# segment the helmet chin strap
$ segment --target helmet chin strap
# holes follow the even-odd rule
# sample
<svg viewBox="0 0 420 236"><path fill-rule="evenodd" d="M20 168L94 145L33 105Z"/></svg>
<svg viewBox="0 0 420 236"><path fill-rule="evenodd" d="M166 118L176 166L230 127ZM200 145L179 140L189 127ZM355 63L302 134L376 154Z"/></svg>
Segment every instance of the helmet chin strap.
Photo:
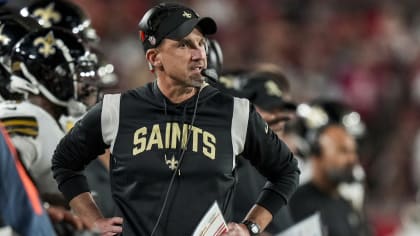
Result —
<svg viewBox="0 0 420 236"><path fill-rule="evenodd" d="M40 92L37 86L20 77L15 75L11 75L11 80L10 84L11 92L15 92L23 94L27 95L26 94L29 92L36 95L40 93Z"/></svg>

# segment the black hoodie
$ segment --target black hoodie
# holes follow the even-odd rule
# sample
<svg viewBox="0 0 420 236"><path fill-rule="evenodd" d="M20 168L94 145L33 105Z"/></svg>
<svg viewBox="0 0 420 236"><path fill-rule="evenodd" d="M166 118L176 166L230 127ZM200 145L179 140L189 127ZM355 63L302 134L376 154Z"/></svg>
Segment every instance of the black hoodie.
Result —
<svg viewBox="0 0 420 236"><path fill-rule="evenodd" d="M81 193L89 191L85 178L80 171L92 160L104 152L105 148L110 147L111 157L110 169L112 193L119 211L118 215L124 218L123 235L150 235L158 219L172 177L176 171L173 183L155 235L191 235L201 218L214 201L217 201L227 221L230 221L233 190L236 182L235 171L236 159L240 155L249 160L268 180L267 184L256 202L267 209L274 215L280 207L286 203L297 186L299 172L296 161L286 145L273 133L248 100L231 97L210 86L205 86L193 97L179 104L173 104L161 93L155 81L140 88L119 94L105 96L103 102L92 108L60 142L53 157L53 170L60 189L69 200Z"/></svg>

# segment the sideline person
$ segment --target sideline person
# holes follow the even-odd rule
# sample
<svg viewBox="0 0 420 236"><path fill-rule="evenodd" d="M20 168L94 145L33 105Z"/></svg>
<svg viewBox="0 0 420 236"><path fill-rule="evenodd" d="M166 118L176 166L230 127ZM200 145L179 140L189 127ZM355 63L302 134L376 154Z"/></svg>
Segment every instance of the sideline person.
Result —
<svg viewBox="0 0 420 236"><path fill-rule="evenodd" d="M248 100L231 97L206 84L202 75L207 66L206 53L206 36L216 32L217 27L213 19L206 17L201 18L190 8L174 3L162 3L147 11L140 22L140 36L151 71L155 73L157 79L142 87L119 94L105 95L103 101L91 109L60 142L53 157L53 171L60 189L70 201L70 205L75 212L103 235L113 235L121 232L125 235L191 235L199 222L211 205L216 201L227 221L231 219L232 196L236 180L236 158L240 155L248 160L269 180L242 223L229 222L227 235L258 235L267 225L278 210L285 205L297 186L299 172L296 161L287 147L268 126ZM104 218L96 206L81 170L109 146L111 155L110 168L112 191L118 210L117 217Z"/></svg>

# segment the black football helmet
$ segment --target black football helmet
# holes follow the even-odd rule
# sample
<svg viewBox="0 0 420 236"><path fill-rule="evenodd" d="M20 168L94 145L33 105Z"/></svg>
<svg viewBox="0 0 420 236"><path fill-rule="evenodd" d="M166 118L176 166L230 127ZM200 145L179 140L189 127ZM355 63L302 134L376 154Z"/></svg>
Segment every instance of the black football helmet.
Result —
<svg viewBox="0 0 420 236"><path fill-rule="evenodd" d="M20 14L24 17L31 17L37 20L40 25L46 28L54 26L55 27L65 28L73 33L78 35L86 42L97 42L99 38L95 31L91 26L91 21L85 13L80 7L73 3L68 1L62 0L39 0L32 2L27 6L20 10Z"/></svg>
<svg viewBox="0 0 420 236"><path fill-rule="evenodd" d="M12 69L12 79L11 88L15 91L26 93L41 94L54 104L68 108L68 114L76 116L81 114L74 114L85 112L80 110L83 99L89 96L96 86L97 80L96 76L97 64L97 59L85 46L80 38L73 34L65 30L52 27L30 33L16 44L11 55Z"/></svg>
<svg viewBox="0 0 420 236"><path fill-rule="evenodd" d="M40 28L40 27L37 23L19 16L20 15L8 14L10 15L1 16L0 19L0 61L8 70L10 67L10 55L12 51L13 46L24 36L28 33L36 30Z"/></svg>
<svg viewBox="0 0 420 236"><path fill-rule="evenodd" d="M23 37L28 33L40 28L38 24L32 20L25 19L19 15L13 14L11 13L0 17L0 95L3 100L10 100L22 98L20 94L10 92L10 82L11 70L10 55L12 51L13 46Z"/></svg>
<svg viewBox="0 0 420 236"><path fill-rule="evenodd" d="M349 133L353 135L355 138L360 139L364 137L366 132L366 128L365 124L361 118L359 113L353 110L349 107L343 103L338 101L326 99L317 99L308 104L299 104L297 111L298 116L302 117L309 134L311 130L315 130L329 123L337 123L343 125Z"/></svg>

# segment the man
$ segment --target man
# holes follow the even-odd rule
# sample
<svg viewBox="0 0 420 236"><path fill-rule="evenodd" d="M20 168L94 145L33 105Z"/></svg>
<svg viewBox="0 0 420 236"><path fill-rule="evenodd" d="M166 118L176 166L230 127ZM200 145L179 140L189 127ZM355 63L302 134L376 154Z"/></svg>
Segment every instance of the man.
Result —
<svg viewBox="0 0 420 236"><path fill-rule="evenodd" d="M12 139L16 148L18 149L21 159L25 167L30 173L36 184L41 195L54 193L60 194L52 176L50 161L52 157L44 155L47 161L39 156L43 154L37 139L40 120L44 123L48 123L43 111L39 112L40 108L35 109L31 109L34 105L20 102L25 98L21 93L12 92L10 87L12 68L11 55L14 47L17 42L29 33L41 28L29 19L25 19L18 15L12 14L4 16L0 17L0 25L4 39L0 46L0 62L4 72L0 78L0 95L4 100L0 105L0 118ZM51 137L55 132L54 128L46 124L45 131L45 136ZM45 142L43 149L48 149L49 142Z"/></svg>
<svg viewBox="0 0 420 236"><path fill-rule="evenodd" d="M13 91L27 95L29 101L7 101L0 104L0 119L12 137L15 145L19 152L25 166L33 178L43 196L53 194L60 194L52 175L51 166L51 158L58 141L65 135L58 123L58 119L62 114L81 115L85 110L82 100L88 97L90 87L81 81L78 73L90 72L84 67L90 64L89 60L83 58L89 53L77 37L63 30L50 28L28 33L18 44L13 47L10 59L12 74L10 86Z"/></svg>
<svg viewBox="0 0 420 236"><path fill-rule="evenodd" d="M15 44L25 36L39 28L36 22L21 17L14 14L0 17L0 25L3 30L4 43L0 45L0 58L2 71L0 79L0 96L6 100L0 103L0 119L11 137L13 143L18 150L20 167L21 166L29 173L37 188L36 190L40 193L45 206L49 206L46 210L51 219L54 223L54 229L58 230L61 226L75 230L82 229L82 222L61 206L54 204L66 204L61 201L62 197L52 176L51 167L51 156L56 144L63 134L59 128L56 121L43 109L35 105L24 100L24 95L15 91L11 91L11 73L16 73L17 67L12 68L12 65L19 65L11 57ZM18 228L24 228L24 226L29 224L29 216L19 221ZM41 66L37 63L32 63L28 68L32 70L34 66ZM18 47L25 53L29 53L28 48ZM18 202L17 204L7 204L13 208L23 203ZM33 45L32 56L36 47ZM8 197L12 191L3 196ZM18 63L25 63L19 60ZM23 43L28 39L23 39Z"/></svg>
<svg viewBox="0 0 420 236"><path fill-rule="evenodd" d="M269 125L272 130L281 138L284 134L285 124L296 116L296 104L292 101L289 81L281 69L276 65L268 63L256 64L252 70L241 70L229 72L226 73L219 79L220 89L225 92L232 95L249 99L256 107L257 111L261 116Z"/></svg>
<svg viewBox="0 0 420 236"><path fill-rule="evenodd" d="M285 75L280 68L272 64L258 64L255 69L246 76L247 80L242 90L246 98L256 105L256 109L263 119L268 123L270 127L279 137L283 137L286 122L294 118L296 109L296 104L292 101L289 82Z"/></svg>
<svg viewBox="0 0 420 236"><path fill-rule="evenodd" d="M273 214L286 203L297 184L299 172L292 154L268 127L247 100L230 97L205 84L201 73L207 66L204 35L216 33L216 24L210 17L200 18L192 9L174 3L170 4L160 4L147 11L140 23L140 35L151 71L155 73L157 79L143 87L120 94L106 95L103 102L92 108L60 142L53 158L53 171L60 188L70 201L70 205L78 215L88 221L104 235L111 235L122 232L126 235L191 235L201 218L216 200L225 216L229 221L235 177L235 159L239 154L248 159L270 180L242 224L229 222L227 235L256 235L270 222ZM111 160L110 171L113 196L121 217L103 218L90 194L84 178L80 173L84 166L103 152L110 146Z"/></svg>
<svg viewBox="0 0 420 236"><path fill-rule="evenodd" d="M358 161L356 141L353 136L349 134L345 127L338 123L329 123L321 127L313 134L313 139L311 143L312 175L311 181L299 187L290 202L290 208L294 220L300 221L319 211L321 215L321 222L326 225L327 234L332 236L361 235L369 235L367 230L366 223L359 212L354 209L349 201L340 196L338 189L340 183L353 181L353 170Z"/></svg>
<svg viewBox="0 0 420 236"><path fill-rule="evenodd" d="M9 100L14 100L21 99L22 95L11 92L10 89L11 66L10 56L14 46L23 37L30 32L35 31L41 27L35 22L33 20L24 18L19 15L12 13L8 13L8 14L0 16L0 26L2 39L0 43L0 101Z"/></svg>
<svg viewBox="0 0 420 236"><path fill-rule="evenodd" d="M19 12L25 19L29 19L38 23L42 28L49 28L53 27L67 30L80 37L83 41L90 49L90 53L95 55L98 60L97 70L96 73L100 80L97 86L101 89L106 89L111 87L118 83L118 79L114 70L114 66L110 64L102 51L99 47L99 43L100 39L92 25L88 14L78 5L71 1L63 0L37 0L35 1L29 1ZM62 116L60 119L60 124L67 129L67 128L71 127L75 120L74 117ZM98 98L101 98L101 92L98 93Z"/></svg>
<svg viewBox="0 0 420 236"><path fill-rule="evenodd" d="M35 19L42 27L47 28L53 27L67 29L73 33L76 34L86 42L93 43L100 41L95 29L91 25L91 21L89 17L83 9L73 2L65 0L37 0L28 2L28 4L19 11L22 16Z"/></svg>
<svg viewBox="0 0 420 236"><path fill-rule="evenodd" d="M47 28L53 27L65 29L79 36L89 48L89 53L96 56L98 60L96 75L99 80L97 86L97 98L92 98L93 100L90 105L93 105L97 100L101 99L103 93L101 90L109 88L117 83L118 79L115 73L113 65L108 63L104 55L99 49L99 38L94 28L92 28L90 18L82 8L76 4L69 1L61 0L38 0L30 2L20 10L21 15L28 19L32 19L39 23L42 27ZM104 155L91 163L86 170L86 174L88 181L99 207L106 216L113 215L114 209L114 204L111 197L109 180L107 167L109 162L109 157ZM73 116L62 113L58 119L61 128L66 132L71 129L77 120L81 118L80 116ZM55 149L59 139L52 143Z"/></svg>
<svg viewBox="0 0 420 236"><path fill-rule="evenodd" d="M234 78L244 81L240 82L232 81L232 77L222 77L221 83L226 86L231 83L235 83L241 86L224 89L229 93L248 98L256 107L256 109L261 116L268 124L271 129L276 133L279 138L283 138L283 134L285 123L294 117L296 106L291 100L289 83L285 75L277 66L270 64L259 64L255 70ZM233 220L242 220L246 215L248 210L253 204L259 193L263 188L265 183L265 179L249 162L239 157L237 161L238 184L234 196L234 211ZM271 234L276 234L291 226L293 222L287 207L283 207L273 219L271 223L264 232Z"/></svg>
<svg viewBox="0 0 420 236"><path fill-rule="evenodd" d="M329 99L319 99L312 100L309 104L299 104L298 115L301 127L300 137L304 137L308 140L313 133L319 128L328 123L340 123L346 128L347 132L355 138L357 145L361 145L366 134L366 127L358 112L355 111L340 101ZM364 188L365 180L365 173L360 163L359 163L353 167L354 182L348 183L341 183L338 188L339 192L341 196L351 201L355 208L359 210L363 210L365 199L365 192ZM300 163L299 161L301 173L300 183L301 185L307 182L311 177L311 158L307 158L309 155L301 155L304 157Z"/></svg>

